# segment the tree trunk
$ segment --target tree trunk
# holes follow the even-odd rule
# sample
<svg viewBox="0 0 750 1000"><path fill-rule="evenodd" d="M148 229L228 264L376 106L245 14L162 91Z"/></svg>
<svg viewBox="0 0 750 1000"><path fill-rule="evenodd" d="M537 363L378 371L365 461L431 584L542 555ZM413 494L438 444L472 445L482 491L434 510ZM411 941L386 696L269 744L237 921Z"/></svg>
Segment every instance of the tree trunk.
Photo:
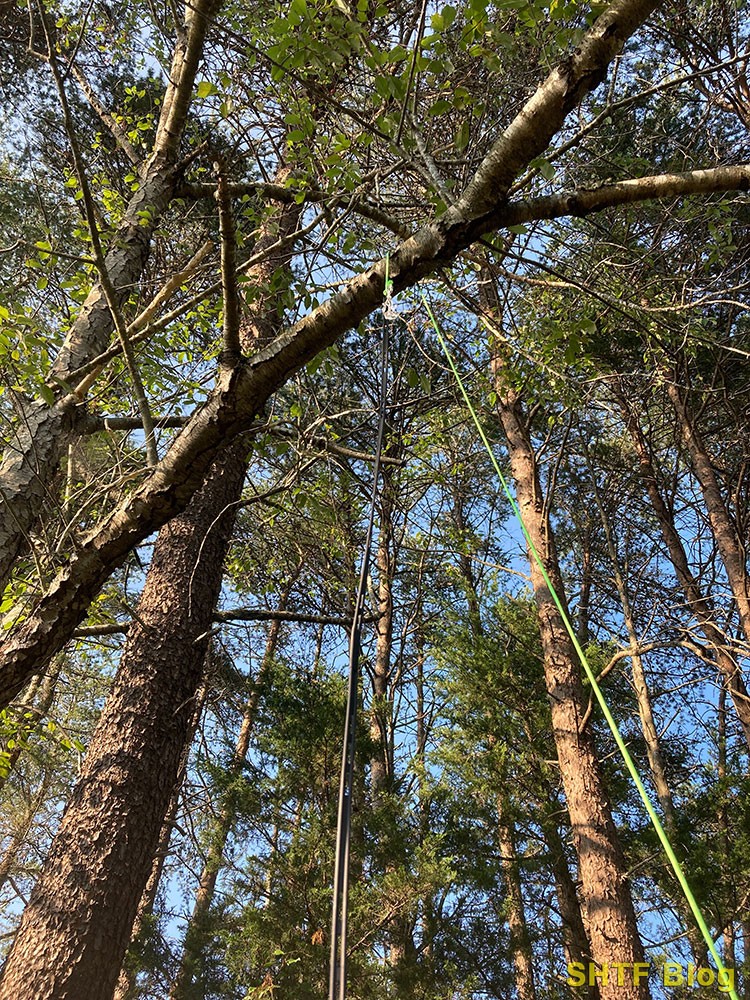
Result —
<svg viewBox="0 0 750 1000"><path fill-rule="evenodd" d="M84 766L22 920L0 981L1 1000L111 1000L140 901L149 874L192 720L222 574L222 566L245 473L245 446L241 439L229 447L186 512L161 530L136 615L130 626L118 674L94 734Z"/></svg>
<svg viewBox="0 0 750 1000"><path fill-rule="evenodd" d="M208 26L218 6L218 0L198 0L185 6L185 27L173 55L171 69L151 158L142 170L139 188L131 199L122 222L105 258L105 265L119 305L131 295L140 278L148 256L152 234L174 194L177 178L174 168L185 123L195 77ZM14 433L13 446L6 449L0 469L0 493L3 503L3 515L0 519L0 594L4 589L15 561L26 551L28 537L49 498L49 485L85 414L78 398L68 390L52 407L40 401L27 405ZM52 368L56 378L74 388L80 380L73 372L107 350L115 324L101 283L95 284L68 333Z"/></svg>
<svg viewBox="0 0 750 1000"><path fill-rule="evenodd" d="M510 801L507 792L497 796L497 837L506 896L505 908L519 1000L535 1000L536 992L533 969L533 957L526 918L520 870L516 853L514 832L510 811ZM464 548L467 533L463 507L463 496L457 489L453 494L452 516L457 532L460 549L459 568L466 590L469 628L473 639L477 641L484 633L480 610L480 602L470 560ZM507 774L500 774L497 781L500 788L508 784ZM489 737L490 745L495 745L498 738L493 732Z"/></svg>
<svg viewBox="0 0 750 1000"><path fill-rule="evenodd" d="M241 436L229 444L185 512L161 528L135 620L130 627L115 684L99 722L80 778L22 920L0 981L0 1000L68 1000L85 995L86 1000L111 1000L177 777L190 727L210 634L212 616L221 585L223 564L246 471L246 444ZM267 292L275 272L288 266L288 251L273 253L251 272L260 292L249 305L241 334L243 351L263 346L272 337L278 323L278 293ZM255 244L258 251L294 229L301 207L281 205L270 229Z"/></svg>
<svg viewBox="0 0 750 1000"><path fill-rule="evenodd" d="M141 942L147 932L148 922L152 913L177 814L181 790L186 776L191 746L203 713L207 694L207 686L204 681L196 697L193 717L183 751L176 782L162 826L156 851L152 864L151 871L140 901L130 937L130 947L122 967L114 994L113 1000L132 1000L137 969L135 958L131 953L133 946Z"/></svg>
<svg viewBox="0 0 750 1000"><path fill-rule="evenodd" d="M579 865L583 898L593 960L600 966L616 962L635 963L644 961L623 857L589 728L584 725L585 702L577 654L535 558L529 550L530 571L543 650L546 685L550 699L554 737ZM504 379L500 359L495 363L498 411L508 444L510 462L518 503L525 526L558 596L564 605L565 597L554 541L543 501L535 455L519 399ZM646 985L626 976L621 987L611 975L600 983L600 995L607 1000L641 1000L649 994Z"/></svg>
<svg viewBox="0 0 750 1000"><path fill-rule="evenodd" d="M549 74L490 148L467 187L439 217L432 218L388 256L353 278L248 362L235 367L219 366L214 390L186 424L155 471L84 539L48 591L0 649L0 708L19 692L30 675L41 670L81 623L96 592L138 543L184 509L227 442L247 429L255 415L289 376L381 305L387 270L398 293L446 264L487 232L528 219L529 203L508 203L508 193L516 177L545 150L568 116L602 80L611 62L627 41L659 5L659 0L614 0L584 34L576 50ZM626 182L591 198L546 199L532 211L532 217L551 217L690 191L725 190L747 185L748 169L741 167ZM164 133L164 146L175 137L189 102L195 64L188 45L179 73L173 73L175 91L164 104L159 131ZM206 0L190 16L191 26L214 10Z"/></svg>
<svg viewBox="0 0 750 1000"><path fill-rule="evenodd" d="M516 988L519 1000L536 1000L536 992L533 968L533 958L525 914L520 874L516 853L514 831L507 798L502 794L497 798L498 832L498 844L501 856L501 863L506 891L506 900L505 911L510 933L510 948L514 964Z"/></svg>
<svg viewBox="0 0 750 1000"><path fill-rule="evenodd" d="M624 623L628 634L634 691L651 774L664 818L664 825L672 844L679 844L680 838L675 807L666 772L665 763L653 710L650 692L642 658L638 651L639 642L627 585L622 573L611 524L600 498L597 483L592 483L605 537L614 580L622 610ZM680 886L675 895L675 905L686 930L696 966L708 965L708 950Z"/></svg>
<svg viewBox="0 0 750 1000"><path fill-rule="evenodd" d="M732 837L729 821L726 784L727 774L727 730L726 689L722 687L719 693L717 717L718 726L717 739L718 761L717 774L719 785L719 800L717 810L717 820L721 845L727 872L731 871L730 860ZM725 966L735 969L736 965L736 937L735 920L737 912L737 902L735 885L729 876L725 881L726 889L726 908L723 914L723 958Z"/></svg>
<svg viewBox="0 0 750 1000"><path fill-rule="evenodd" d="M4 888L6 881L12 881L12 872L20 851L23 847L37 813L46 800L51 780L49 773L45 773L40 784L28 800L26 809L22 819L16 826L0 859L0 889Z"/></svg>
<svg viewBox="0 0 750 1000"><path fill-rule="evenodd" d="M726 507L711 459L700 433L693 423L683 394L674 382L670 381L666 384L668 393L678 418L681 437L687 450L704 499L713 536L715 540L724 566L731 591L736 603L745 640L750 643L750 592L744 547Z"/></svg>
<svg viewBox="0 0 750 1000"><path fill-rule="evenodd" d="M637 418L631 410L624 395L616 388L616 396L639 461L640 472L678 580L686 599L689 610L701 628L707 642L714 652L716 665L723 677L729 691L746 740L750 748L750 701L737 658L730 642L722 630L717 626L712 603L709 597L703 593L697 579L691 570L682 540L675 526L672 513L662 495L650 451Z"/></svg>
<svg viewBox="0 0 750 1000"><path fill-rule="evenodd" d="M370 737L373 748L370 761L370 789L373 806L377 806L392 774L390 746L390 732L389 689L390 685L393 632L393 575L394 571L393 538L393 497L389 473L384 470L379 515L378 540L376 563L378 573L376 639L376 646L372 680L372 703L370 713Z"/></svg>
<svg viewBox="0 0 750 1000"><path fill-rule="evenodd" d="M53 701L59 677L64 661L64 656L60 653L51 666L47 673L34 678L22 695L11 707L24 716L30 713L31 719L19 718L19 730L14 747L8 752L6 768L0 778L0 792L4 788L22 753L28 744L28 738L35 729L41 726L49 711Z"/></svg>
<svg viewBox="0 0 750 1000"><path fill-rule="evenodd" d="M549 850L549 858L554 880L562 926L566 963L588 963L591 959L591 947L583 920L575 883L571 875L564 845L557 822L550 811L550 806L559 809L556 798L552 798L552 791L548 790L549 802L540 801L541 823L543 835ZM595 983L589 989L589 996L594 1000L599 994Z"/></svg>

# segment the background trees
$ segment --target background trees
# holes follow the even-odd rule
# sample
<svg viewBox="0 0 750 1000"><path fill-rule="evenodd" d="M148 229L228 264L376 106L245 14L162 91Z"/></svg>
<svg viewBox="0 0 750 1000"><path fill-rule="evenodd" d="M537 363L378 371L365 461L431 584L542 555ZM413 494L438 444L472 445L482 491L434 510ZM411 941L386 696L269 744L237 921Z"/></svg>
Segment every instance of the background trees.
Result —
<svg viewBox="0 0 750 1000"><path fill-rule="evenodd" d="M748 941L745 798L749 720L744 671L748 644L745 246L747 17L743 5L664 6L628 0L593 9L567 4L382 5L294 1L274 8L206 2L161 10L152 4L3 7L3 78L7 84L0 342L4 433L0 543L5 624L0 666L3 810L0 876L7 956L0 997L254 997L325 990L344 653L372 475L375 409L386 405L387 431L367 613L352 866L351 995L536 997L568 994L565 961L704 958L705 951L617 761L549 592L511 520L413 286L421 282L476 400L493 447L513 479L528 528L629 739L729 965L745 963ZM392 325L388 400L380 400L375 369L383 323ZM395 283L397 318L383 304L386 272Z"/></svg>

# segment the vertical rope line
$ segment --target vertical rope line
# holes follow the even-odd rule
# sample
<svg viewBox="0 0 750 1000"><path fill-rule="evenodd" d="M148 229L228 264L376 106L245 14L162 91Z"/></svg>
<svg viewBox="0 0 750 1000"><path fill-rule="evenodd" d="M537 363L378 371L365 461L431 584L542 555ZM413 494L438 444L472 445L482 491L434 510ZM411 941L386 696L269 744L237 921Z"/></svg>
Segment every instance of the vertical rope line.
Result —
<svg viewBox="0 0 750 1000"><path fill-rule="evenodd" d="M356 735L356 720L359 683L362 621L371 553L385 423L388 379L389 325L384 311L381 344L379 416L371 498L367 529L350 635L347 701L339 792L331 934L329 977L329 1000L346 1000L347 984L347 949L349 870ZM389 261L387 257L384 294L386 304L390 299L392 283L389 279Z"/></svg>
<svg viewBox="0 0 750 1000"><path fill-rule="evenodd" d="M696 923L716 964L719 975L729 982L728 972L720 957L712 936L662 824L614 718L611 713L595 675L578 640L568 615L550 579L545 566L529 534L517 503L492 450L445 340L442 335L429 304L423 294L422 301L469 411L522 531L533 558L538 566L551 596L559 612L597 700L668 859L687 900ZM739 1000L735 988L730 988L729 994L733 1000Z"/></svg>

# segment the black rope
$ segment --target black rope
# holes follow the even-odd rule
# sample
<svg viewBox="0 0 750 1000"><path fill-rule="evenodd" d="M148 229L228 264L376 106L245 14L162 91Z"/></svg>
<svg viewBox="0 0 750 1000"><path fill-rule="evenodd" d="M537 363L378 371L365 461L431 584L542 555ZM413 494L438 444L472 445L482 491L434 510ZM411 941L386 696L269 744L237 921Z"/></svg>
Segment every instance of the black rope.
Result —
<svg viewBox="0 0 750 1000"><path fill-rule="evenodd" d="M378 481L386 418L386 399L388 379L388 324L384 313L381 347L381 375L378 434L375 452L372 493L366 538L350 636L348 689L339 795L334 882L329 981L329 1000L345 1000L347 987L347 939L349 868L357 706L359 681L359 664L361 648L361 632L378 490Z"/></svg>

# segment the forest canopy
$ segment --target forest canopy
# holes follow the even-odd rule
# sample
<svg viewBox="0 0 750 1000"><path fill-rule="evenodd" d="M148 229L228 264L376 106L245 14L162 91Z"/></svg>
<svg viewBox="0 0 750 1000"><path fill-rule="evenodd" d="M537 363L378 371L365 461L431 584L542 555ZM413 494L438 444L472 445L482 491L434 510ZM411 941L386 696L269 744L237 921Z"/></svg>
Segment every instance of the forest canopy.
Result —
<svg viewBox="0 0 750 1000"><path fill-rule="evenodd" d="M356 1000L642 1000L700 992L750 1000L749 649L750 404L749 355L750 21L745 0L572 2L561 0L293 0L277 3L159 0L0 0L2 242L0 249L0 792L0 1000L312 1000L326 995L350 638L361 644L352 755L346 991ZM599 685L706 925L702 933L594 693ZM370 513L374 515L371 561L362 569ZM496 473L510 483L518 519Z"/></svg>

